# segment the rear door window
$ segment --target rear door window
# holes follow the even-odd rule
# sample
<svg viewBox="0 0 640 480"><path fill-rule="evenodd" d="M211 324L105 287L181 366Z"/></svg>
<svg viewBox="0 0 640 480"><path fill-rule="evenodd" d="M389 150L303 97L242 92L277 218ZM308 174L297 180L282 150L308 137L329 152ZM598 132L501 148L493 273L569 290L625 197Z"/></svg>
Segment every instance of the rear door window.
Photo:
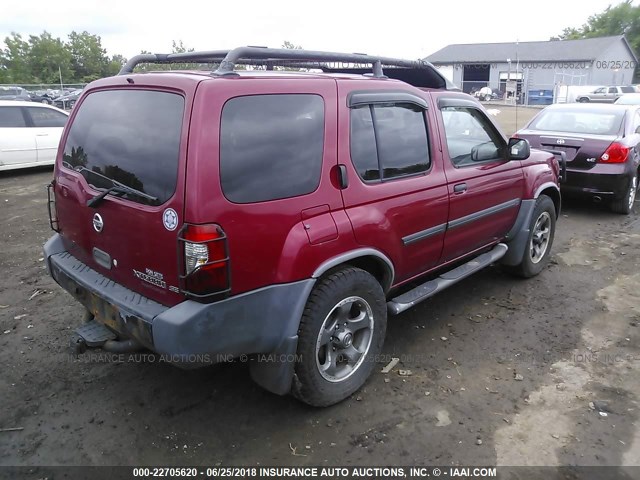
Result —
<svg viewBox="0 0 640 480"><path fill-rule="evenodd" d="M352 161L362 179L367 182L385 180L427 172L430 167L430 158L426 125L423 108L412 104L391 104L365 105L351 109L350 128L350 148Z"/></svg>
<svg viewBox="0 0 640 480"><path fill-rule="evenodd" d="M167 201L174 194L177 178L180 142L184 108L184 100L181 95L165 92L133 89L100 91L89 94L80 107L71 126L64 149L63 166L81 172L89 184L99 188L108 188L114 185L112 180L139 191L145 195L125 195L133 201L157 206Z"/></svg>
<svg viewBox="0 0 640 480"><path fill-rule="evenodd" d="M245 96L233 98L226 102L222 114L220 137L220 171L222 188L226 198L235 203L253 203L305 195L318 188L322 166L324 134L324 103L321 96L310 94L277 94Z"/></svg>
<svg viewBox="0 0 640 480"><path fill-rule="evenodd" d="M0 107L0 128L13 128L26 127L26 123L25 119L23 115L22 108L9 106L10 107Z"/></svg>
<svg viewBox="0 0 640 480"><path fill-rule="evenodd" d="M48 128L51 127L64 127L67 119L67 115L52 109L44 107L27 107L27 111L32 121L34 127Z"/></svg>

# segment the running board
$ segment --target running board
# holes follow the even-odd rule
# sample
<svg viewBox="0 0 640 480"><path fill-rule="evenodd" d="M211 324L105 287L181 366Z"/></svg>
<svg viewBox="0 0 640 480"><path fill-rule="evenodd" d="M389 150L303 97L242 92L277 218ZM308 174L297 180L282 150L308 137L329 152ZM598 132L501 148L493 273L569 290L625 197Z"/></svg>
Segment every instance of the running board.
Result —
<svg viewBox="0 0 640 480"><path fill-rule="evenodd" d="M498 243L491 251L484 253L461 265L449 271L445 272L438 277L423 284L387 302L387 307L390 314L396 315L431 297L437 293L495 262L504 256L508 249L507 244Z"/></svg>

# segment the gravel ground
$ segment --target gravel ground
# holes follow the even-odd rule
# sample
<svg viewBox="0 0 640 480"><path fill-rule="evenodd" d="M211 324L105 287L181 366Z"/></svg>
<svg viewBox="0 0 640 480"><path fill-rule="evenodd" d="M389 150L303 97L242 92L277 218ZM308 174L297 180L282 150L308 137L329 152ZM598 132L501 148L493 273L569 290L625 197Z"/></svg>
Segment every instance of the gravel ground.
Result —
<svg viewBox="0 0 640 480"><path fill-rule="evenodd" d="M143 355L110 358L98 352L74 360L67 352L68 337L81 320L82 308L47 276L40 247L51 234L47 221L45 184L51 179L51 169L0 173L0 366L0 465L129 465L133 464L262 465L376 465L399 464L484 465L640 465L640 430L638 426L640 391L640 293L638 289L640 257L640 220L636 214L624 218L587 202L567 202L559 221L551 264L540 276L527 281L514 279L497 267L488 268L391 321L379 368L358 395L325 410L307 407L290 398L271 395L252 383L245 363L232 363L186 372ZM401 361L388 375L379 371L394 356ZM499 121L508 123L512 110L502 109ZM410 376L400 376L398 369L410 370Z"/></svg>

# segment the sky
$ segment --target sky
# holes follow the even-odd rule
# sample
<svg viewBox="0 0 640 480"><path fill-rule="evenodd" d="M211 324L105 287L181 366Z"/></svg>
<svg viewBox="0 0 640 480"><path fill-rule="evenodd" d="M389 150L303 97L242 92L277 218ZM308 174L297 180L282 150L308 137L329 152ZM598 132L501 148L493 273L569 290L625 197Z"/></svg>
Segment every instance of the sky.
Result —
<svg viewBox="0 0 640 480"><path fill-rule="evenodd" d="M27 2L10 2L11 8L3 8L0 20L0 40L15 31L25 37L47 31L64 40L72 30L99 35L109 55L120 54L128 58L144 50L156 53L167 53L171 51L172 40L182 40L185 46L199 50L225 49L245 45L280 47L285 40L308 49L345 52L355 52L413 59L425 57L450 44L547 40L567 27L580 27L593 14L602 12L610 4L616 5L618 0L583 0L579 1L537 0L529 2L512 2L488 0L411 1L379 2L374 1L322 0L311 1L275 0L264 2L254 0L210 1L87 0L58 4L49 0L31 0Z"/></svg>

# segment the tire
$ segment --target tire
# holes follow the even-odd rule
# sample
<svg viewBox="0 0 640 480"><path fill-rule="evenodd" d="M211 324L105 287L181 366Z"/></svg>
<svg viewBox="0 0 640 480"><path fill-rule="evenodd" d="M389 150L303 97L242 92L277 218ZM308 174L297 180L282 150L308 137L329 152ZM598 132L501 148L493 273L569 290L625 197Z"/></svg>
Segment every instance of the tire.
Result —
<svg viewBox="0 0 640 480"><path fill-rule="evenodd" d="M590 101L590 99L585 97L581 97L583 98L579 98L578 101L580 103L589 103Z"/></svg>
<svg viewBox="0 0 640 480"><path fill-rule="evenodd" d="M613 212L626 215L630 214L633 208L634 203L638 187L638 177L634 176L630 182L625 194L621 199L614 201L610 204L610 208Z"/></svg>
<svg viewBox="0 0 640 480"><path fill-rule="evenodd" d="M299 337L294 381L291 393L301 401L312 406L321 407L332 405L345 399L358 390L370 376L382 347L386 332L387 312L385 295L379 282L366 271L352 266L332 273L320 280L311 293L303 313L298 333Z"/></svg>
<svg viewBox="0 0 640 480"><path fill-rule="evenodd" d="M521 263L508 269L513 273L524 278L530 278L539 274L545 267L548 263L555 233L556 215L555 205L551 198L545 195L541 195L536 202L529 228L529 235ZM547 230L546 236L543 232Z"/></svg>

